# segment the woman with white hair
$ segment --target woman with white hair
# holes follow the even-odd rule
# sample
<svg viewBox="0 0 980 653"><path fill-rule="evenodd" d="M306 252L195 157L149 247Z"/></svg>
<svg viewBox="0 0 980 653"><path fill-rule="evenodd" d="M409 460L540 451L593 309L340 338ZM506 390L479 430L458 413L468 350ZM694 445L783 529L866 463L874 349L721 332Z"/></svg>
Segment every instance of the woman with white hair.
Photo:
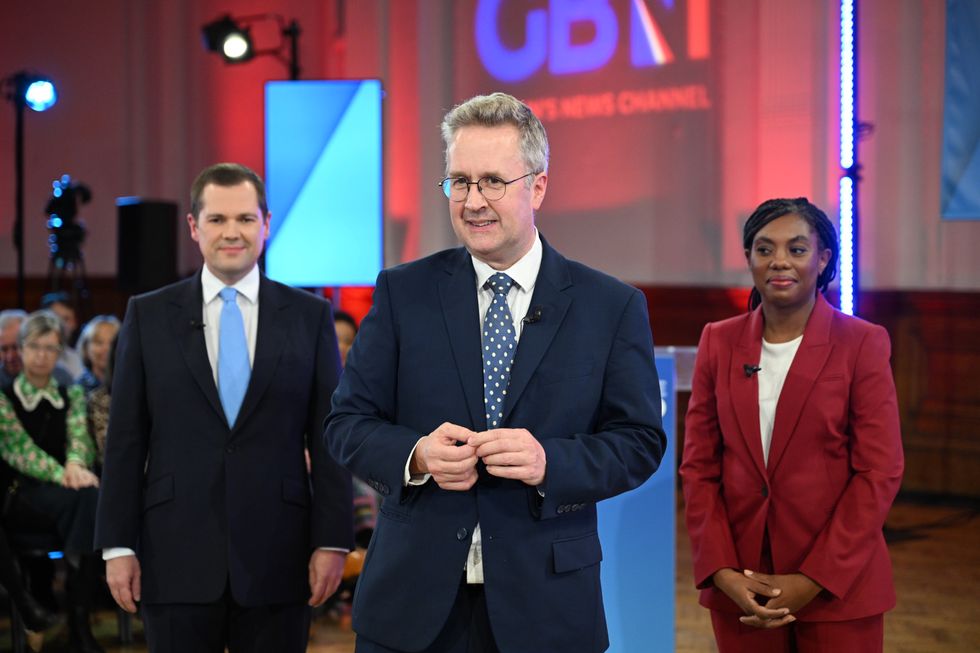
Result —
<svg viewBox="0 0 980 653"><path fill-rule="evenodd" d="M50 311L39 311L29 315L22 325L17 339L24 367L11 384L0 393L0 456L9 466L4 484L10 498L4 514L6 532L42 530L56 536L69 562L68 591L70 637L72 650L84 653L105 653L91 633L89 611L101 572L101 558L93 549L95 513L99 479L90 469L95 457L95 448L87 430L84 392L80 386L59 384L52 375L65 342L60 320Z"/></svg>

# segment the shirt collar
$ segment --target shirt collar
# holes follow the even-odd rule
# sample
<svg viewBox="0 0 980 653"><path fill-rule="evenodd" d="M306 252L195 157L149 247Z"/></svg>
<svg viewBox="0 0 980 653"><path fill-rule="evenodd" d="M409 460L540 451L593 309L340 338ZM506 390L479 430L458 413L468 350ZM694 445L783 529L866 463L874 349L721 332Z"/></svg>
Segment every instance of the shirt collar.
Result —
<svg viewBox="0 0 980 653"><path fill-rule="evenodd" d="M56 409L63 409L64 401L58 389L58 385L53 376L49 378L48 384L42 388L37 388L29 382L26 376L22 372L16 378L13 385L14 393L26 411L31 412L36 409L42 400L46 400Z"/></svg>
<svg viewBox="0 0 980 653"><path fill-rule="evenodd" d="M477 280L477 290L482 289L490 277L499 272L506 273L517 285L520 291L528 293L532 292L537 278L541 263L543 251L539 234L535 228L534 240L530 250L510 268L503 270L496 270L486 263L472 256L471 258Z"/></svg>
<svg viewBox="0 0 980 653"><path fill-rule="evenodd" d="M258 265L255 265L243 278L231 286L252 303L256 303L258 299L260 276ZM205 264L202 269L201 279L204 303L208 304L216 298L220 292L226 285L211 272Z"/></svg>

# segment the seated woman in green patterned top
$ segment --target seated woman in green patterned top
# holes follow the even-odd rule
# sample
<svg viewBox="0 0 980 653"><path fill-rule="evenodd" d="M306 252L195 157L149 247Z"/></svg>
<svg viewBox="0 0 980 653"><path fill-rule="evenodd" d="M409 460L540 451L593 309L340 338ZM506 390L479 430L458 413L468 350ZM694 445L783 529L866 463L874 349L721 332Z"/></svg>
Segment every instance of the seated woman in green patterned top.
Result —
<svg viewBox="0 0 980 653"><path fill-rule="evenodd" d="M101 556L93 550L95 512L99 478L89 470L95 455L95 447L87 431L84 392L80 386L60 386L52 376L58 356L64 345L62 329L57 317L49 311L38 311L27 317L17 335L24 369L0 395L0 456L8 467L4 470L3 487L10 488L10 499L4 506L4 528L13 540L20 533L41 531L56 537L69 562L68 593L70 638L73 651L95 653L103 651L92 635L89 622L89 612L101 574Z"/></svg>

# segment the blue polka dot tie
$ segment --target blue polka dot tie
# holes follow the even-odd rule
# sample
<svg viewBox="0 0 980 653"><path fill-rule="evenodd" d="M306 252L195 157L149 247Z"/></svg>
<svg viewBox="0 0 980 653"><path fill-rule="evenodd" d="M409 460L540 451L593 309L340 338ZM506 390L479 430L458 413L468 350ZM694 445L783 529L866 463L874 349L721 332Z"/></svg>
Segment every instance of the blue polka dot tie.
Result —
<svg viewBox="0 0 980 653"><path fill-rule="evenodd" d="M503 273L498 273L489 278L485 285L493 290L494 296L484 319L482 341L483 347L484 388L487 428L497 428L501 425L505 400L510 377L510 371L516 348L515 328L511 312L507 303L507 295L514 282L509 276Z"/></svg>
<svg viewBox="0 0 980 653"><path fill-rule="evenodd" d="M237 289L230 287L226 287L219 292L224 303L221 310L219 328L218 369L217 381L220 398L229 426L233 426L243 401L250 377L250 368L249 355L242 314L237 304Z"/></svg>

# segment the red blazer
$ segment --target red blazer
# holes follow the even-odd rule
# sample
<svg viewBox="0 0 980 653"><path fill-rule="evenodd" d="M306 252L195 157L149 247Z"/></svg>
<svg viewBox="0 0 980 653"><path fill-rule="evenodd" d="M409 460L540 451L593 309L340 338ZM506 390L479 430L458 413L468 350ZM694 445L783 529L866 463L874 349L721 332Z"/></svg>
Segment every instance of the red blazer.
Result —
<svg viewBox="0 0 980 653"><path fill-rule="evenodd" d="M705 326L699 344L686 423L684 452L680 469L697 586L702 589L700 603L709 608L729 612L741 612L727 596L712 585L711 575L722 567L759 570L764 531L768 531L775 574L802 572L826 589L797 615L801 621L839 621L879 614L895 606L895 596L890 561L882 532L884 520L899 488L904 464L895 390L889 362L891 341L883 328L838 312L819 295L779 397L767 465L761 446L757 376L746 376L743 364L759 364L764 320L761 310Z"/></svg>

